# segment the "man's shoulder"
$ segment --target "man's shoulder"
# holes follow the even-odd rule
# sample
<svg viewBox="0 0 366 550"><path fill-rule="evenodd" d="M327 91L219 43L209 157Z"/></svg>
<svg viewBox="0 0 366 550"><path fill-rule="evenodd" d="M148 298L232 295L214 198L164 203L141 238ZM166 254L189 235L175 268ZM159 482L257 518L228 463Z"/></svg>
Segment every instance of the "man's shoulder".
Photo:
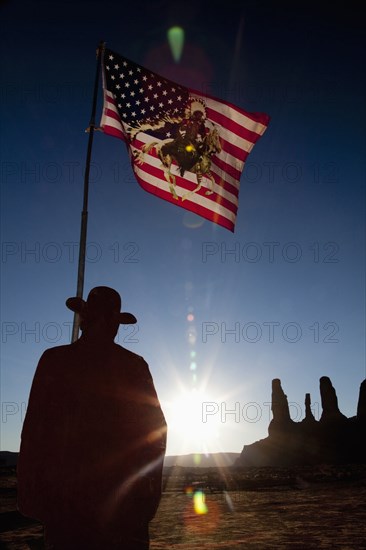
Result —
<svg viewBox="0 0 366 550"><path fill-rule="evenodd" d="M75 343L71 343L73 344L69 344L58 346L53 347L45 350L42 355L42 358L51 358L54 356L66 355L71 354L76 350L76 346Z"/></svg>
<svg viewBox="0 0 366 550"><path fill-rule="evenodd" d="M114 351L114 364L126 367L131 374L135 383L145 383L149 385L149 388L153 384L152 377L149 366L145 359L141 356L115 343L113 347Z"/></svg>
<svg viewBox="0 0 366 550"><path fill-rule="evenodd" d="M64 364L69 361L75 353L75 344L69 344L65 345L57 346L51 348L47 348L42 354L39 360L38 367L41 370L43 366L48 368L51 365Z"/></svg>
<svg viewBox="0 0 366 550"><path fill-rule="evenodd" d="M78 341L73 343L54 347L46 349L43 353L42 357L49 357L63 355L70 355L75 353L79 353L81 348ZM145 362L145 359L141 356L125 348L118 344L113 343L110 349L111 349L113 353L121 356L128 357L132 360L139 362Z"/></svg>
<svg viewBox="0 0 366 550"><path fill-rule="evenodd" d="M114 343L113 348L114 353L130 361L135 362L142 365L148 365L143 357L125 348L118 344Z"/></svg>

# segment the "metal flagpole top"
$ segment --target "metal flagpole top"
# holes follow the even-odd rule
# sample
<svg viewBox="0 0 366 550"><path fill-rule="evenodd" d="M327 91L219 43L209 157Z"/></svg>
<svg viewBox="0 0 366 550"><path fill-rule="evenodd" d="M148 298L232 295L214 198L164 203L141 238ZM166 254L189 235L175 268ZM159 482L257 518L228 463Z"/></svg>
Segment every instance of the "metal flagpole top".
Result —
<svg viewBox="0 0 366 550"><path fill-rule="evenodd" d="M87 235L88 206L89 184L89 179L91 158L93 139L95 127L95 118L97 102L100 71L102 57L105 47L105 42L101 40L96 52L97 64L94 85L94 89L91 114L89 125L87 130L89 134L84 182L83 203L83 209L81 215L80 241L77 282L77 292L76 296L82 298L84 286L85 268L86 245ZM74 317L72 335L72 343L78 339L80 322L79 315L75 312Z"/></svg>

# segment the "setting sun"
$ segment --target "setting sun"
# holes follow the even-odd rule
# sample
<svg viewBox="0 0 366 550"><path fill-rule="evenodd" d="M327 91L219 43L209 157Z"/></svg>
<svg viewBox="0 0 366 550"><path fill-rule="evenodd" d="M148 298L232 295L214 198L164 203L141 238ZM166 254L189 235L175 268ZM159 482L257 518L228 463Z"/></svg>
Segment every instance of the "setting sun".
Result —
<svg viewBox="0 0 366 550"><path fill-rule="evenodd" d="M205 417L205 410L209 404L215 403L215 400L202 389L198 388L181 389L175 398L165 408L167 421L169 428L169 436L173 439L180 442L180 453L191 452L204 453L208 453L217 451L219 446L219 430L220 418L218 414L216 418L210 417L209 423Z"/></svg>

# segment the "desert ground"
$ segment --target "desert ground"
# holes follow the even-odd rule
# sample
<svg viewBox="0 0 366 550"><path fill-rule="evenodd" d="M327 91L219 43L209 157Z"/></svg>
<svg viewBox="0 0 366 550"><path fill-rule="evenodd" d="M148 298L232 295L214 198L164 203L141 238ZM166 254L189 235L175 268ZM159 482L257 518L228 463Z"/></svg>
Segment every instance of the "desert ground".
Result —
<svg viewBox="0 0 366 550"><path fill-rule="evenodd" d="M292 469L252 468L243 469L187 468L167 468L164 477L164 491L158 512L150 527L151 550L166 549L200 550L205 549L269 549L338 549L351 550L366 549L366 465L350 465L336 466L322 465L317 467ZM16 509L16 470L10 467L1 469L1 507L0 548L23 550L43 547L43 531L41 525L20 515Z"/></svg>

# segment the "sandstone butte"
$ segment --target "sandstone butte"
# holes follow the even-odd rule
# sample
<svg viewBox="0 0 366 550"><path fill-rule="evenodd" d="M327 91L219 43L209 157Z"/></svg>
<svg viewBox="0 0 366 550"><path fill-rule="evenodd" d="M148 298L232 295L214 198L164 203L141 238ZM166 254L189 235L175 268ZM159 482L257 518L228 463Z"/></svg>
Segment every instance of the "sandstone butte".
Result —
<svg viewBox="0 0 366 550"><path fill-rule="evenodd" d="M305 417L301 422L296 422L291 419L287 397L282 389L280 380L275 378L272 382L272 395L271 399L272 417L268 429L268 437L249 445L244 445L243 449L235 464L237 466L262 466L281 467L302 466L328 463L335 464L366 463L366 452L364 442L366 430L366 379L361 383L356 416L348 418L339 410L337 394L329 377L323 375L320 379L320 389L322 412L320 419L316 420L311 410L311 400L309 392L305 396Z"/></svg>

